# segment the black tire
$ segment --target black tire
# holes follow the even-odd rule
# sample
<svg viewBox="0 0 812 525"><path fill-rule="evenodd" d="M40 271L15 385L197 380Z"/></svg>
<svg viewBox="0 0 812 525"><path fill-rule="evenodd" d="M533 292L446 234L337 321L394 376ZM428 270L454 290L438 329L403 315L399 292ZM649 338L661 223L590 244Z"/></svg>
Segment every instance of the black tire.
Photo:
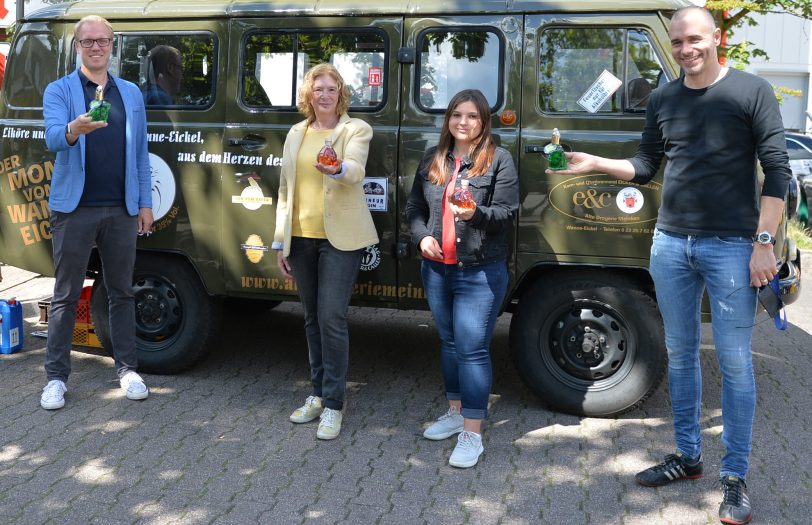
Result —
<svg viewBox="0 0 812 525"><path fill-rule="evenodd" d="M602 417L618 415L638 407L657 389L666 371L667 359L662 322L655 301L627 279L616 275L585 271L576 273L542 277L523 294L511 324L510 343L514 363L526 384L553 410L581 416Z"/></svg>
<svg viewBox="0 0 812 525"><path fill-rule="evenodd" d="M136 262L133 280L136 308L136 341L139 371L158 374L173 374L189 368L204 356L212 339L219 327L220 303L206 293L197 275L189 264L180 259L139 253ZM112 348L109 330L109 318L107 292L102 279L98 278L94 283L91 301L91 313L96 333L106 350L111 354Z"/></svg>

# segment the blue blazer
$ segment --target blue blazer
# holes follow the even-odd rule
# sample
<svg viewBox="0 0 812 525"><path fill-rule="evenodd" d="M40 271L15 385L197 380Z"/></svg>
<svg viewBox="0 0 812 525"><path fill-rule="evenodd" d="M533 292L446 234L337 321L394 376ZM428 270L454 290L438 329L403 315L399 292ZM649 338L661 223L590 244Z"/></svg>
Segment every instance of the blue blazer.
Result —
<svg viewBox="0 0 812 525"><path fill-rule="evenodd" d="M84 94L78 70L49 84L45 90L43 102L46 144L48 149L57 153L50 186L49 208L58 212L69 213L76 209L82 195L85 179L85 136L81 135L73 146L68 144L65 134L67 124L86 111ZM152 208L151 179L147 139L146 115L141 91L135 84L111 75L121 95L126 114L125 175L125 200L128 213L133 216L137 215L140 208Z"/></svg>

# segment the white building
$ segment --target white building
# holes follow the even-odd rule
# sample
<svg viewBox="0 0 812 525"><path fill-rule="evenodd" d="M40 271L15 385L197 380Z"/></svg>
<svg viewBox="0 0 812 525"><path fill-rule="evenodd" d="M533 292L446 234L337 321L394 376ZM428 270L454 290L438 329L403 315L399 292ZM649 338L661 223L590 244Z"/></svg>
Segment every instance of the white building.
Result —
<svg viewBox="0 0 812 525"><path fill-rule="evenodd" d="M763 49L768 54L769 59L753 58L745 69L766 79L775 86L790 88L802 92L800 97L784 95L781 110L786 129L800 130L812 132L812 44L812 21L787 14L754 15L757 25L737 28L731 42L749 41L756 47Z"/></svg>
<svg viewBox="0 0 812 525"><path fill-rule="evenodd" d="M784 13L752 15L757 24L753 26L745 25L734 30L735 34L729 40L730 45L747 40L754 47L764 50L768 55L768 59L760 58L752 58L746 70L767 80L775 86L793 89L801 92L801 97L783 95L781 110L785 128L812 132L812 53L812 21ZM694 4L703 6L706 0L691 0Z"/></svg>

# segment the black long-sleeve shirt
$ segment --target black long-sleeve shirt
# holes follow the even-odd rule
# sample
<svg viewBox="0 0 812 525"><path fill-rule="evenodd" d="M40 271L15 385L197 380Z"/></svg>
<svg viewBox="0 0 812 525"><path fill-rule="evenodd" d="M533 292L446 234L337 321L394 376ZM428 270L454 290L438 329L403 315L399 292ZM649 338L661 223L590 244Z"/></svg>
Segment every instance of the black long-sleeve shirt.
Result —
<svg viewBox="0 0 812 525"><path fill-rule="evenodd" d="M707 236L752 236L757 232L759 213L759 194L784 199L791 176L781 117L777 101L770 84L761 78L731 68L720 81L704 89L685 88L682 77L652 92L647 111L646 123L639 148L634 158L629 159L635 170L633 182L645 184L655 175L664 155L667 160L661 205L657 222L657 228L688 235ZM756 163L758 157L765 175L763 186L759 193Z"/></svg>

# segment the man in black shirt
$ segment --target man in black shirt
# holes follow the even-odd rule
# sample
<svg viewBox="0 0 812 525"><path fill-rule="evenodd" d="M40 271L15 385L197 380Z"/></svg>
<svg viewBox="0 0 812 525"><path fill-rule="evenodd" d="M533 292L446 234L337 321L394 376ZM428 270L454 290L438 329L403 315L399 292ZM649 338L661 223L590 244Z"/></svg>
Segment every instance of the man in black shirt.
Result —
<svg viewBox="0 0 812 525"><path fill-rule="evenodd" d="M581 174L595 171L643 185L653 178L665 156L666 162L662 199L651 250L650 266L664 323L669 360L669 383L677 451L662 462L637 474L636 481L644 486L661 486L676 480L702 477L700 422L701 393L700 342L700 302L707 287L712 309L714 341L722 375L723 442L726 451L721 463L721 481L724 493L718 516L723 523L742 525L753 518L745 483L751 447L756 395L751 352L752 327L754 323L758 288L767 284L777 272L773 237L782 217L784 196L791 176L779 108L771 86L763 79L719 65L716 49L722 36L708 10L689 6L675 12L669 32L673 55L685 74L652 93L647 109L646 124L636 157L625 160L606 159L582 153L567 154L571 169L558 173ZM756 158L760 161L765 175L759 197Z"/></svg>

